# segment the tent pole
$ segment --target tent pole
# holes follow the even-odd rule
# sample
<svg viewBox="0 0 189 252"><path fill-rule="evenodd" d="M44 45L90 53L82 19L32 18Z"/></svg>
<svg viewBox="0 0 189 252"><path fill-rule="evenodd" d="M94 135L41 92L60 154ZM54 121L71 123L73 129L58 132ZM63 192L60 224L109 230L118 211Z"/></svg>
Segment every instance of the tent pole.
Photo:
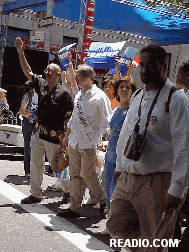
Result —
<svg viewBox="0 0 189 252"><path fill-rule="evenodd" d="M173 82L175 77L177 65L180 52L181 46L181 42L178 48L177 58L176 61L174 70L173 75Z"/></svg>

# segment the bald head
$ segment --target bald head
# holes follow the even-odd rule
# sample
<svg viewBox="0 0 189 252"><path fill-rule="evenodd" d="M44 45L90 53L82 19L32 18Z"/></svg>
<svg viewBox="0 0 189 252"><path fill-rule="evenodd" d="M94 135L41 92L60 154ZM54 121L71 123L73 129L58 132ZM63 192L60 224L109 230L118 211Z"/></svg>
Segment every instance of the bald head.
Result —
<svg viewBox="0 0 189 252"><path fill-rule="evenodd" d="M50 63L52 64L49 64L44 72L45 72L47 83L48 81L48 85L49 85L53 87L53 86L57 85L57 84L60 80L61 74L61 70L60 66L54 63Z"/></svg>
<svg viewBox="0 0 189 252"><path fill-rule="evenodd" d="M52 73L56 72L57 73L61 73L61 69L60 66L54 63L52 63L48 65L47 68L48 70L52 71Z"/></svg>

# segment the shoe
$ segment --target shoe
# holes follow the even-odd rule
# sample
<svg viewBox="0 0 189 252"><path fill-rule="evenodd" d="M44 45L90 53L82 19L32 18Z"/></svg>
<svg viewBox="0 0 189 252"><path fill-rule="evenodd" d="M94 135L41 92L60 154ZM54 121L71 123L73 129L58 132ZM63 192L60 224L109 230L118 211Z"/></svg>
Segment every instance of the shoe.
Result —
<svg viewBox="0 0 189 252"><path fill-rule="evenodd" d="M101 234L104 235L110 235L110 234L107 228L105 228L102 232L101 230Z"/></svg>
<svg viewBox="0 0 189 252"><path fill-rule="evenodd" d="M63 191L61 187L56 187L56 185L54 184L49 186L48 185L47 190L54 191Z"/></svg>
<svg viewBox="0 0 189 252"><path fill-rule="evenodd" d="M71 209L68 208L67 210L63 211L57 213L57 216L65 218L79 218L81 215L80 214L76 212L71 210Z"/></svg>
<svg viewBox="0 0 189 252"><path fill-rule="evenodd" d="M89 205L96 205L98 202L97 203L96 199L92 199L89 195L89 197L86 203L84 204Z"/></svg>
<svg viewBox="0 0 189 252"><path fill-rule="evenodd" d="M44 172L46 175L51 174L53 174L53 169L52 171L50 164L47 169L46 167L44 171Z"/></svg>
<svg viewBox="0 0 189 252"><path fill-rule="evenodd" d="M30 182L30 174L28 172L25 176L28 181Z"/></svg>
<svg viewBox="0 0 189 252"><path fill-rule="evenodd" d="M30 195L30 196L21 200L22 205L23 204L27 204L40 203L41 202L41 198L33 197L35 196Z"/></svg>
<svg viewBox="0 0 189 252"><path fill-rule="evenodd" d="M100 204L98 203L94 206L93 207L94 209L98 209L99 211L100 207Z"/></svg>
<svg viewBox="0 0 189 252"><path fill-rule="evenodd" d="M70 193L68 192L69 193L64 193L63 197L61 202L63 203L61 204L68 204L70 201Z"/></svg>
<svg viewBox="0 0 189 252"><path fill-rule="evenodd" d="M108 214L108 210L106 206L106 203L102 204L100 204L100 215L102 218L106 218L107 214Z"/></svg>

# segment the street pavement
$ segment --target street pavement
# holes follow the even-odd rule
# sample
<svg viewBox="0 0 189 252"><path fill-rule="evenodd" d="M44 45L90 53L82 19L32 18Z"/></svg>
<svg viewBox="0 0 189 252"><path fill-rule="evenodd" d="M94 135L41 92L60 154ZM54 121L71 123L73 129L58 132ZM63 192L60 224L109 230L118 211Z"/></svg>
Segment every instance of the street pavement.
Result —
<svg viewBox="0 0 189 252"><path fill-rule="evenodd" d="M43 183L42 187L43 191L43 201L39 204L25 205L20 203L21 199L30 195L30 183L24 178L23 155L4 155L0 155L0 229L1 233L0 238L0 252L56 252L60 251L69 252L78 252L82 251L91 252L98 252L113 251L109 246L110 240L110 236L102 236L100 233L105 227L106 220L101 218L98 210L88 206L84 206L83 209L82 217L78 219L68 220L56 216L56 213L61 209L66 209L69 205L61 205L62 192L54 192L46 190L47 186L53 184L56 179L51 175L44 175Z"/></svg>

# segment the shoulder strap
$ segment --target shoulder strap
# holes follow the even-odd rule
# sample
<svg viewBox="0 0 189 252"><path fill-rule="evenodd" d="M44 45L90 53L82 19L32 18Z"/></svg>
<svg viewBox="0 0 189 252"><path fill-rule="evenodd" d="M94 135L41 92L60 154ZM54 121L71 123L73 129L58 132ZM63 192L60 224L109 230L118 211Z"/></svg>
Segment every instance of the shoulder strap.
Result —
<svg viewBox="0 0 189 252"><path fill-rule="evenodd" d="M169 113L169 107L171 99L173 93L178 90L177 88L173 86L170 90L167 102L166 103L166 113Z"/></svg>
<svg viewBox="0 0 189 252"><path fill-rule="evenodd" d="M138 89L135 93L134 98L141 92L142 88Z"/></svg>
<svg viewBox="0 0 189 252"><path fill-rule="evenodd" d="M94 148L95 150L96 146L93 140L95 138L95 134L93 128L92 128L84 114L82 104L82 96L81 94L77 101L76 106L78 114L80 124L83 131L84 132L91 143L93 148ZM92 132L92 137L90 137L89 133L91 134Z"/></svg>

